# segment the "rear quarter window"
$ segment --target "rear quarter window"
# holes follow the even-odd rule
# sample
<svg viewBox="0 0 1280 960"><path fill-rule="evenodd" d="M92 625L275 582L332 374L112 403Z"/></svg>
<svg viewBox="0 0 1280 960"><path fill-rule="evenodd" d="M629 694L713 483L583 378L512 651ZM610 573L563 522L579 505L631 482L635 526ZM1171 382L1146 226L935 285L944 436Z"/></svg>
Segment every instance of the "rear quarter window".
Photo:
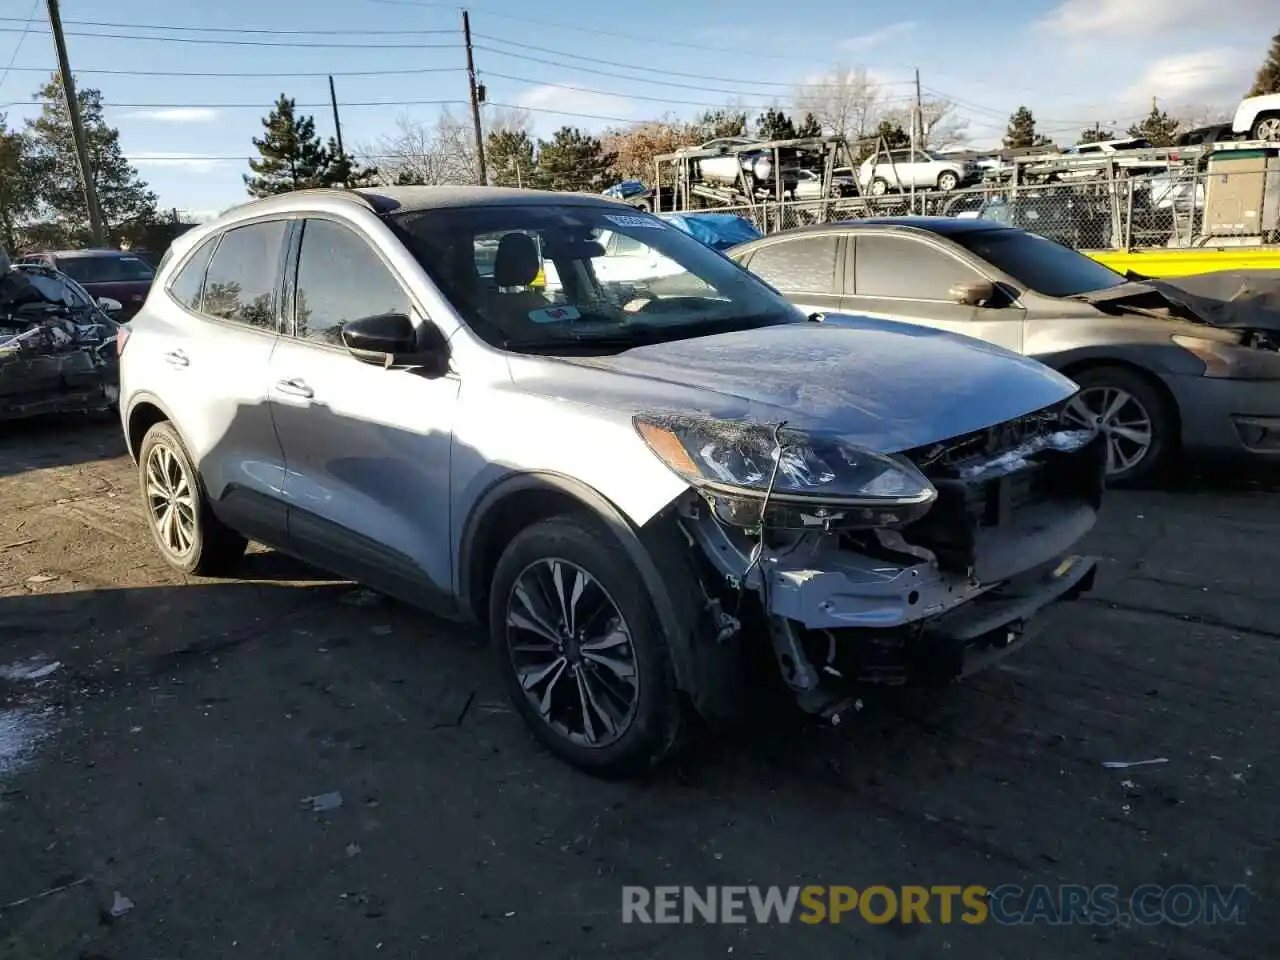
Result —
<svg viewBox="0 0 1280 960"><path fill-rule="evenodd" d="M199 311L207 269L218 239L216 236L205 240L176 272L168 287L169 294L185 307L193 311Z"/></svg>

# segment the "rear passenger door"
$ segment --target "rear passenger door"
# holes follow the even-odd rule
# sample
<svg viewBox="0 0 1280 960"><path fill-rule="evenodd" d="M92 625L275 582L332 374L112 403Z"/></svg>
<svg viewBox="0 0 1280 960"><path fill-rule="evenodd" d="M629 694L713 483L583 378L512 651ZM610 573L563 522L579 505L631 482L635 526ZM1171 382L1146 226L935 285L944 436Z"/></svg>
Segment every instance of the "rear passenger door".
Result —
<svg viewBox="0 0 1280 960"><path fill-rule="evenodd" d="M922 324L988 341L1016 352L1022 352L1025 311L1018 306L976 307L954 302L949 291L958 284L981 282L987 277L939 243L915 236L861 233L847 237L844 274L846 295L842 302L846 312Z"/></svg>
<svg viewBox="0 0 1280 960"><path fill-rule="evenodd" d="M822 313L839 311L841 304L840 272L838 268L844 239L835 233L796 236L770 241L754 249L740 263L772 286L807 313Z"/></svg>
<svg viewBox="0 0 1280 960"><path fill-rule="evenodd" d="M387 369L355 360L341 343L344 323L376 314L400 313L421 325L428 322L407 287L367 235L338 220L316 217L300 221L289 268L292 323L271 360L270 384L273 419L285 456L284 492L289 504L289 540L299 554L330 569L407 599L426 599L429 607L449 593L452 583L452 554L450 550L450 462L453 420L461 382L453 375L431 378L412 370Z"/></svg>
<svg viewBox="0 0 1280 960"><path fill-rule="evenodd" d="M130 342L149 350L147 386L170 413L200 471L215 511L248 535L278 545L285 531L285 510L280 495L283 482L282 453L272 424L267 395L269 359L278 339L280 311L280 270L288 221L266 220L231 229L200 244L176 271L156 309L146 314L148 336Z"/></svg>

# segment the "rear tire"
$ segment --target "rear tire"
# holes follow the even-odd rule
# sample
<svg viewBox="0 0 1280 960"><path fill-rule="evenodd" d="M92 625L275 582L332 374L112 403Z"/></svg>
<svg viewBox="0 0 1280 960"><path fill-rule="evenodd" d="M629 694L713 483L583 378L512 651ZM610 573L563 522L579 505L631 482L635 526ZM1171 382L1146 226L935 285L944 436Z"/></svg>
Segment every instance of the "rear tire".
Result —
<svg viewBox="0 0 1280 960"><path fill-rule="evenodd" d="M944 171L938 178L937 185L939 190L945 192L949 192L957 187L959 183L959 178L954 172L948 171Z"/></svg>
<svg viewBox="0 0 1280 960"><path fill-rule="evenodd" d="M1093 424L1104 429L1109 444L1107 481L1111 486L1132 487L1149 485L1161 479L1179 448L1177 412L1164 395L1143 376L1123 366L1100 365L1082 370L1072 378L1081 386L1080 393L1068 405L1068 422L1077 426L1102 416L1105 422ZM1130 438L1142 435L1141 423L1148 424L1149 440L1144 453L1132 460L1139 444ZM1118 403L1109 417L1105 414Z"/></svg>
<svg viewBox="0 0 1280 960"><path fill-rule="evenodd" d="M223 524L211 511L200 474L177 432L169 422L163 421L151 426L142 440L138 455L140 487L144 510L153 539L166 563L184 575L219 576L230 572L245 552L248 540Z"/></svg>
<svg viewBox="0 0 1280 960"><path fill-rule="evenodd" d="M633 776L648 770L670 754L681 737L683 718L665 635L638 570L610 535L575 517L563 516L536 523L517 534L503 553L494 571L489 598L489 622L492 646L512 703L541 742L565 761L590 774L605 777Z"/></svg>
<svg viewBox="0 0 1280 960"><path fill-rule="evenodd" d="M1250 138L1255 140L1280 142L1280 114L1270 114L1257 118L1250 132Z"/></svg>

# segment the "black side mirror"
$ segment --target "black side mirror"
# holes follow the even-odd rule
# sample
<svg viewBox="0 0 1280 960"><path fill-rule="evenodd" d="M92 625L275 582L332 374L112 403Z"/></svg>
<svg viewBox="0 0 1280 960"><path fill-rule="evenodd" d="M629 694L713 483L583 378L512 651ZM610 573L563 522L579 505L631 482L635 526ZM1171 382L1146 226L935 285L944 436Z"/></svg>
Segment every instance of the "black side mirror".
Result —
<svg viewBox="0 0 1280 960"><path fill-rule="evenodd" d="M351 321L344 325L341 332L343 344L351 355L362 362L383 366L388 369L395 367L418 367L441 373L447 370L449 352L447 340L434 324L427 324L420 332L416 330L410 318L404 314L390 313L370 316Z"/></svg>
<svg viewBox="0 0 1280 960"><path fill-rule="evenodd" d="M969 283L959 283L952 287L949 292L952 300L956 303L968 306L976 306L993 305L995 294L995 288L992 283L985 281L977 281Z"/></svg>

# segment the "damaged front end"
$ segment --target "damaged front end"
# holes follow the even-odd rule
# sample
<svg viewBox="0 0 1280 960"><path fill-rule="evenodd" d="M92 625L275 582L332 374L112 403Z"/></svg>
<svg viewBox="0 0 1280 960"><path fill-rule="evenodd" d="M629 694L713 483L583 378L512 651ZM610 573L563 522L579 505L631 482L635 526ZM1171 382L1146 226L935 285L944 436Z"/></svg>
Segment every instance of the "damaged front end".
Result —
<svg viewBox="0 0 1280 960"><path fill-rule="evenodd" d="M704 592L720 626L718 644L754 627L769 636L780 673L804 710L836 722L855 702L859 683L946 682L973 673L1013 650L1027 637L1034 615L1055 601L1073 599L1092 588L1097 560L1072 553L1094 524L1104 488L1106 440L1093 431L1064 431L1060 404L981 431L890 456L789 430L683 417L638 417L636 426L651 448L696 490L679 508L679 524L707 561Z"/></svg>
<svg viewBox="0 0 1280 960"><path fill-rule="evenodd" d="M110 409L118 400L118 370L115 344L118 325L51 270L33 271L26 266L0 273L0 421L60 413L98 412Z"/></svg>

